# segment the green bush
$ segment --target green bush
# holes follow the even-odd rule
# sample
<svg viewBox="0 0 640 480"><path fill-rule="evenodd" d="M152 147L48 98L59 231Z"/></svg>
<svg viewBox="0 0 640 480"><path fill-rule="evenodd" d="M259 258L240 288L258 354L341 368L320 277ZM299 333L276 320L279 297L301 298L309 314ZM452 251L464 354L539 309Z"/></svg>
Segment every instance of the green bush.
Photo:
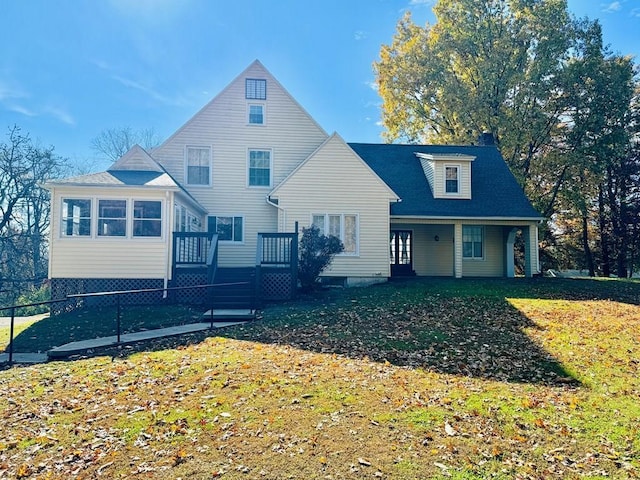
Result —
<svg viewBox="0 0 640 480"><path fill-rule="evenodd" d="M51 299L50 288L46 283L39 288L33 288L18 297L15 303L17 305L29 304L34 303L48 301ZM40 305L36 306L20 308L16 309L16 316L29 316L49 312L50 305Z"/></svg>
<svg viewBox="0 0 640 480"><path fill-rule="evenodd" d="M336 254L341 253L344 249L342 242L337 237L322 235L316 225L311 227L302 229L302 235L299 246L299 255L298 276L303 291L308 292L313 290L316 286L321 272L329 265Z"/></svg>

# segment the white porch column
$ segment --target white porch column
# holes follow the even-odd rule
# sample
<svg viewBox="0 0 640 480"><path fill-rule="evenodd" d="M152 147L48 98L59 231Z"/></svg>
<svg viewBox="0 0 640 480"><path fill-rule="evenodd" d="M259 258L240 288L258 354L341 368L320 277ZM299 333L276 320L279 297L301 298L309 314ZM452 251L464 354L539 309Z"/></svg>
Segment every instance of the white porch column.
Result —
<svg viewBox="0 0 640 480"><path fill-rule="evenodd" d="M538 236L538 229L537 224L532 224L527 228L525 230L525 276L530 277L540 272L538 249L539 251Z"/></svg>
<svg viewBox="0 0 640 480"><path fill-rule="evenodd" d="M515 263L514 254L514 247L516 235L518 230L517 228L513 228L509 232L506 245L506 276L509 278L515 278L515 268L514 261Z"/></svg>
<svg viewBox="0 0 640 480"><path fill-rule="evenodd" d="M454 274L455 278L462 278L463 274L463 251L462 228L462 224L458 222L454 223Z"/></svg>

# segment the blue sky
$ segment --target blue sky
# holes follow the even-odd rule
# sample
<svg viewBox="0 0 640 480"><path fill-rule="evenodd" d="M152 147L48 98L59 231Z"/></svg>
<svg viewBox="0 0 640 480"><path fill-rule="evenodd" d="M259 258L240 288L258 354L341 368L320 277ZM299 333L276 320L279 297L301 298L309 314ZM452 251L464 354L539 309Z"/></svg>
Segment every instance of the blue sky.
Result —
<svg viewBox="0 0 640 480"><path fill-rule="evenodd" d="M378 58L380 46L391 41L397 21L409 9L416 23L433 22L432 0L61 0L0 0L2 24L0 31L0 133L15 124L43 146L53 145L57 153L89 168L107 168L108 162L100 161L90 147L91 139L107 128L130 127L137 129L153 127L161 139L168 137L254 60L258 58L328 132L338 131L346 141L380 142L380 100L373 87L372 63ZM600 18L606 41L618 53L640 56L640 0L569 0L569 9L579 17Z"/></svg>

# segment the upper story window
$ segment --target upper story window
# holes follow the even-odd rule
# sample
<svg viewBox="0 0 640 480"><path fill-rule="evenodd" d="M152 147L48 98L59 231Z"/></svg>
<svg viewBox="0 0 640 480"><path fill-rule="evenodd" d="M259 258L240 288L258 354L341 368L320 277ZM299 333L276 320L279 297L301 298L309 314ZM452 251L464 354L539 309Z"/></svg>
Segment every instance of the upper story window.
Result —
<svg viewBox="0 0 640 480"><path fill-rule="evenodd" d="M266 79L253 79L247 78L245 81L245 99L262 100L266 100Z"/></svg>
<svg viewBox="0 0 640 480"><path fill-rule="evenodd" d="M445 193L460 193L459 182L459 166L445 166Z"/></svg>
<svg viewBox="0 0 640 480"><path fill-rule="evenodd" d="M249 150L248 169L248 185L252 187L269 187L271 184L271 150Z"/></svg>
<svg viewBox="0 0 640 480"><path fill-rule="evenodd" d="M210 185L211 177L211 147L186 147L186 177L188 185Z"/></svg>
<svg viewBox="0 0 640 480"><path fill-rule="evenodd" d="M483 226L468 226L464 225L462 238L463 242L463 258L472 259L483 259Z"/></svg>
<svg viewBox="0 0 640 480"><path fill-rule="evenodd" d="M123 237L127 235L127 200L98 200L98 226L97 235L102 236Z"/></svg>
<svg viewBox="0 0 640 480"><path fill-rule="evenodd" d="M133 202L133 209L134 213L133 220L133 237L162 237L162 202L158 201L141 201L137 200Z"/></svg>
<svg viewBox="0 0 640 480"><path fill-rule="evenodd" d="M264 125L265 121L264 116L264 105L258 104L250 104L248 111L248 123L254 125Z"/></svg>
<svg viewBox="0 0 640 480"><path fill-rule="evenodd" d="M91 219L92 203L90 199L77 199L67 198L62 200L62 236L91 236Z"/></svg>
<svg viewBox="0 0 640 480"><path fill-rule="evenodd" d="M358 255L358 216L354 214L312 214L312 225L317 227L322 235L333 236L338 238L342 241L344 248L343 255Z"/></svg>

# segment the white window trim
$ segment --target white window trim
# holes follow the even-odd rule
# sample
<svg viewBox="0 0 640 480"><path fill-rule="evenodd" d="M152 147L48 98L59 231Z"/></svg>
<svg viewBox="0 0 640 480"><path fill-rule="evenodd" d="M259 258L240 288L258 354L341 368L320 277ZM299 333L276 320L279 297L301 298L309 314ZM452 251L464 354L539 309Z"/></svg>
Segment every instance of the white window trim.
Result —
<svg viewBox="0 0 640 480"><path fill-rule="evenodd" d="M184 184L192 188L210 188L213 184L213 146L209 145L185 145L184 150L183 156L184 160ZM209 149L209 169L208 184L192 184L188 182L188 152L189 148Z"/></svg>
<svg viewBox="0 0 640 480"><path fill-rule="evenodd" d="M255 101L247 100L246 118L246 122L247 126L256 127L263 127L267 125L267 109L265 101ZM250 122L250 111L252 106L258 106L262 107L263 123L254 123Z"/></svg>
<svg viewBox="0 0 640 480"><path fill-rule="evenodd" d="M163 242L165 238L166 222L169 221L165 207L165 200L159 198L137 197L107 196L79 196L61 196L60 201L60 209L59 213L60 225L58 232L58 238L65 241L69 240L76 241L112 242L132 241ZM98 236L99 204L100 200L122 200L126 201L127 216L126 219L126 230L127 234L124 236ZM87 200L91 200L90 225L90 235L81 236L63 235L64 224L62 212L63 212L63 204L66 199ZM157 237L133 236L134 211L133 210L135 201L143 201L160 202L161 206L161 235Z"/></svg>
<svg viewBox="0 0 640 480"><path fill-rule="evenodd" d="M443 167L443 195L448 196L457 197L462 196L462 166L459 164L445 164ZM447 184L447 180L446 176L447 168L455 168L457 171L457 192L447 192L446 186Z"/></svg>
<svg viewBox="0 0 640 480"><path fill-rule="evenodd" d="M246 160L246 187L252 189L271 189L273 184L273 176L274 154L272 148L251 147L247 149ZM250 155L251 151L266 151L270 152L269 169L269 185L250 185Z"/></svg>
<svg viewBox="0 0 640 480"><path fill-rule="evenodd" d="M97 212L96 200L95 197L79 195L71 195L69 196L61 196L60 200L59 221L58 238L67 240L68 239L75 241L93 239L95 234L95 229L94 222L97 226L97 220L96 216ZM64 205L65 200L87 200L91 202L90 208L89 225L89 235L68 235L64 234L65 223L63 215Z"/></svg>
<svg viewBox="0 0 640 480"><path fill-rule="evenodd" d="M234 246L241 246L245 244L246 234L246 227L245 216L242 214L218 214L214 215L210 213L207 217L207 228L208 226L208 217L216 217L216 219L220 217L241 218L242 220L242 241L226 240L219 240L219 244Z"/></svg>
<svg viewBox="0 0 640 480"><path fill-rule="evenodd" d="M92 236L101 240L121 240L130 238L132 234L130 227L129 217L131 216L131 210L132 204L128 198L95 197L96 208L95 223L95 234L92 227ZM125 223L125 235L121 236L111 235L99 235L99 227L100 213L100 201L108 201L106 200L125 201L125 208L126 216L124 217ZM92 216L92 223L93 225L94 220Z"/></svg>
<svg viewBox="0 0 640 480"><path fill-rule="evenodd" d="M129 223L128 227L130 234L129 239L136 241L164 241L165 236L166 224L167 221L166 216L165 203L163 199L132 197L128 199L131 207L127 210L131 212L128 219ZM160 236L134 236L134 232L133 228L134 222L134 205L135 201L140 201L159 202L161 215L160 219L161 225L161 232Z"/></svg>
<svg viewBox="0 0 640 480"><path fill-rule="evenodd" d="M360 232L359 218L359 214L355 213L315 213L311 212L310 217L309 226L313 225L313 216L324 216L324 224L325 236L329 222L329 216L340 216L340 240L344 245L345 223L345 216L354 216L356 221L356 225L355 252L343 252L335 256L352 257L360 257L360 252L359 247L360 239L359 230Z"/></svg>
<svg viewBox="0 0 640 480"><path fill-rule="evenodd" d="M484 225L479 225L463 225L462 236L462 259L465 261L472 261L477 262L486 260L486 230ZM477 227L481 229L482 247L482 257L477 257L474 256L470 257L464 257L464 227Z"/></svg>

